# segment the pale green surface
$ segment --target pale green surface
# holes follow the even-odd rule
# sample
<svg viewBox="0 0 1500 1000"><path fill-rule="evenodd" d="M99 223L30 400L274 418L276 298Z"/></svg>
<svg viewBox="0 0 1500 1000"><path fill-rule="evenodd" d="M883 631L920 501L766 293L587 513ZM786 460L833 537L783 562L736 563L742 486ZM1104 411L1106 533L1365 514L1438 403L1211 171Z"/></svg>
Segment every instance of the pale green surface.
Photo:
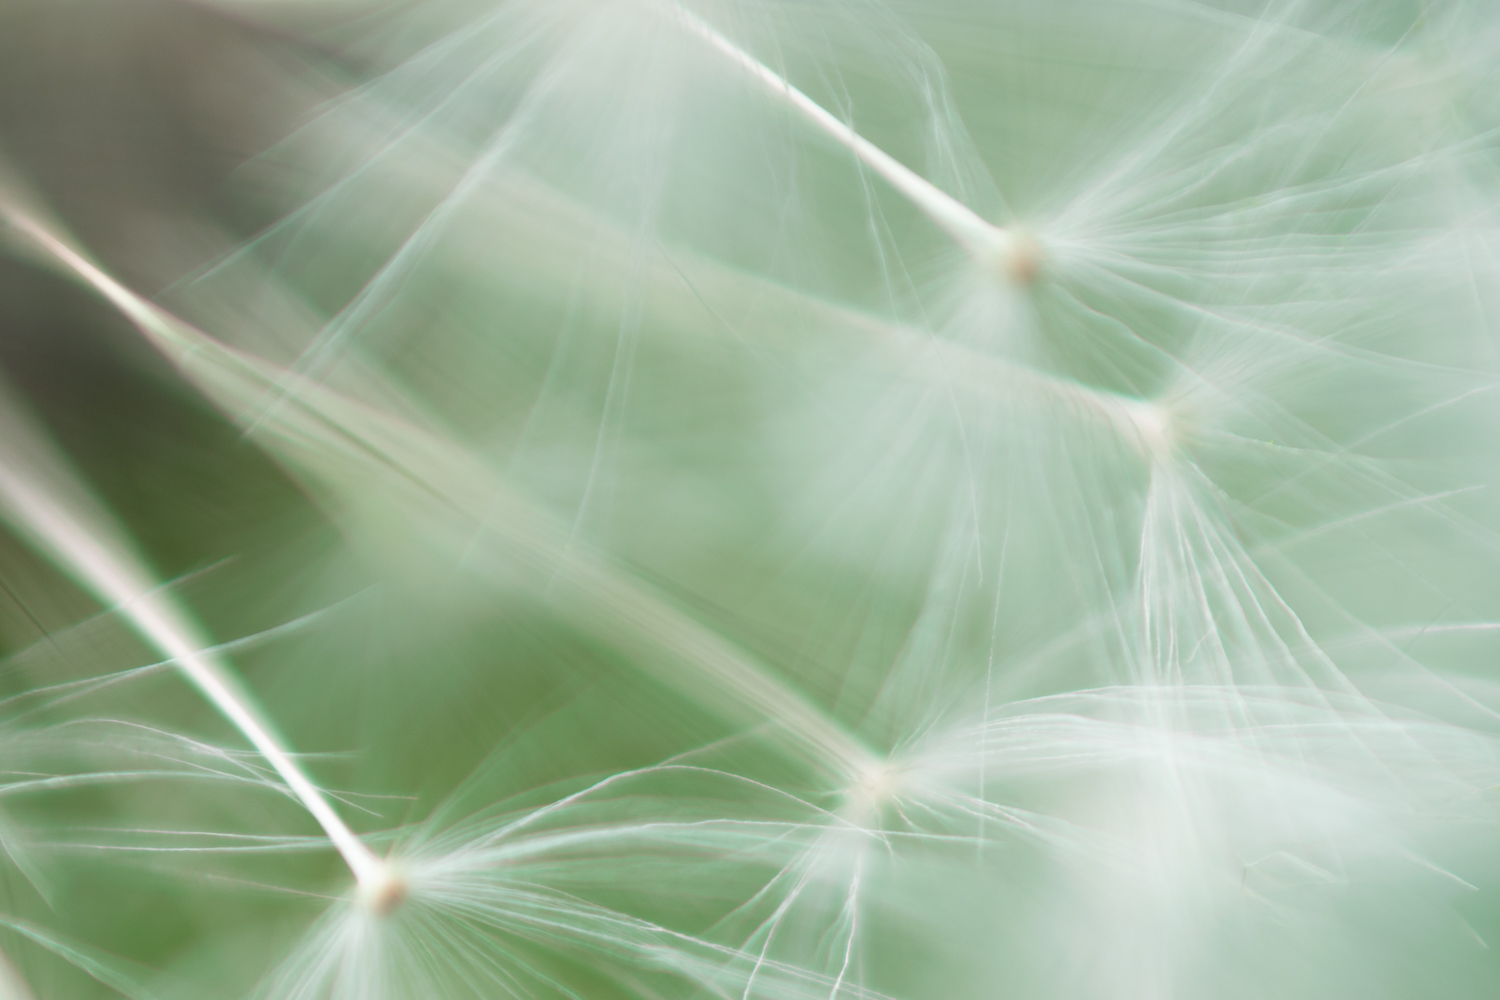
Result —
<svg viewBox="0 0 1500 1000"><path fill-rule="evenodd" d="M165 771L154 778L6 796L6 913L56 940L0 931L0 942L40 998L112 995L86 973L126 975L154 997L355 1000L521 996L1019 998L1489 997L1500 987L1500 906L1497 468L1496 14L1480 3L824 2L703 1L692 9L890 153L993 222L1031 232L1046 253L1041 280L1024 288L965 258L921 212L743 74L641 2L514 0L501 4L427 2L358 19L352 6L225 2L222 10L288 31L305 68L264 70L305 101L330 78L364 81L236 174L242 209L302 205L282 222L168 288L139 332L37 269L26 287L65 319L18 321L42 346L0 352L23 397L181 600L227 649L268 715L376 851L404 859L412 895L386 919L360 914L349 876L303 811L265 782L188 779L216 746L228 771L266 775L239 736L166 669L54 703L49 687L154 662L126 624L29 549L22 517L0 539L6 723L6 772ZM122 223L98 234L105 267L148 293L171 257ZM97 234L18 143L18 157L84 242Z"/></svg>

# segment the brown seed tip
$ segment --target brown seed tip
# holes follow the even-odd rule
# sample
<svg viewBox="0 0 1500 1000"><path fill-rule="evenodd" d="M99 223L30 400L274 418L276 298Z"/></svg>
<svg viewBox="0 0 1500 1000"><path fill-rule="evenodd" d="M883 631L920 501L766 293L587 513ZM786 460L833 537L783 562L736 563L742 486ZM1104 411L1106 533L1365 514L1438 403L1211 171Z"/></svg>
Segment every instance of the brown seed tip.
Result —
<svg viewBox="0 0 1500 1000"><path fill-rule="evenodd" d="M1028 234L1019 230L1012 229L1007 231L1010 237L1009 253L1005 257L1004 266L1006 277L1018 285L1029 286L1035 284L1040 275L1044 261L1044 255L1040 244Z"/></svg>
<svg viewBox="0 0 1500 1000"><path fill-rule="evenodd" d="M379 917L387 917L396 911L407 898L409 886L406 879L400 872L393 869L388 869L378 881L364 888L362 893L364 902L370 912Z"/></svg>

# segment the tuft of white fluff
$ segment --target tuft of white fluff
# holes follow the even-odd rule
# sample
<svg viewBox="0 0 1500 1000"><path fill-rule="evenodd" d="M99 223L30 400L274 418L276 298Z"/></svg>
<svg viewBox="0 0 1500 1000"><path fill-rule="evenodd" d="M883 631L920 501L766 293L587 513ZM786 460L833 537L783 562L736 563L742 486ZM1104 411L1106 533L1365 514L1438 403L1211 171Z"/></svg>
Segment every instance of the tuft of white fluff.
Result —
<svg viewBox="0 0 1500 1000"><path fill-rule="evenodd" d="M132 537L19 408L2 412L0 507L13 531L185 671L266 761L215 769L215 783L290 791L310 816L235 812L151 826L128 819L57 847L189 853L218 883L274 892L274 931L191 931L167 965L213 996L202 969L232 953L240 973L219 991L279 1000L617 996L827 998L1480 996L1495 989L1500 697L1492 662L1500 605L1496 199L1495 14L1474 3L890 0L432 0L361 19L312 3L333 20L320 37L358 81L257 162L278 165L297 209L153 301L97 262L11 177L0 200L7 243L102 295L192 391L301 493L326 549L293 549L271 580L222 572L228 603L271 604L281 621L251 697ZM327 844L349 871L308 875L293 856ZM268 867L211 867L216 836ZM161 726L175 774L202 744ZM218 7L274 25L284 8L226 1ZM301 743L347 751L339 764L292 754ZM340 793L310 777L337 766L356 776ZM183 878L184 904L212 912L202 884ZM91 699L119 679L98 670Z"/></svg>

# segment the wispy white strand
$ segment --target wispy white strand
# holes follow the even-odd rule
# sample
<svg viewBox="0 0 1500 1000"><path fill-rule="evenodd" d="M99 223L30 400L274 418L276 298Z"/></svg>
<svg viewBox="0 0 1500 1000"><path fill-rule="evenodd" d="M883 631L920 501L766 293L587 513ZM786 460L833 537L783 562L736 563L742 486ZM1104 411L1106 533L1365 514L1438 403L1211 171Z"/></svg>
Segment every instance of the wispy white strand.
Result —
<svg viewBox="0 0 1500 1000"><path fill-rule="evenodd" d="M986 221L967 206L878 147L686 7L672 0L651 0L656 7L743 70L771 94L785 102L830 137L842 145L907 198L972 256L992 267L995 275L1025 284L1035 279L1040 251L1028 236Z"/></svg>
<svg viewBox="0 0 1500 1000"><path fill-rule="evenodd" d="M88 490L68 473L64 459L47 455L48 445L39 435L27 435L20 414L9 414L6 421L5 461L0 463L0 492L13 520L107 606L118 607L141 637L168 657L197 690L234 725L267 760L326 833L363 889L377 896L389 891L389 868L353 832L278 739L226 664L173 598L152 579L108 515L87 501ZM8 211L6 220L84 279L136 322L160 322L152 309L63 242L20 211Z"/></svg>

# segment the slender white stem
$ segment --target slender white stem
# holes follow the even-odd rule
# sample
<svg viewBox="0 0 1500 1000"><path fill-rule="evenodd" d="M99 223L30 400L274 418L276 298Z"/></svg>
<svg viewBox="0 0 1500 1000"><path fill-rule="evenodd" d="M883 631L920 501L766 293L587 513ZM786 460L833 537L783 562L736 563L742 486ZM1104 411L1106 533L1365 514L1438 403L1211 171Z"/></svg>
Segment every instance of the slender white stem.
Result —
<svg viewBox="0 0 1500 1000"><path fill-rule="evenodd" d="M1035 267L1035 246L1027 237L993 224L878 147L781 76L675 0L664 0L664 10L690 32L745 70L768 91L783 100L862 161L906 197L974 257L1000 265L1020 280L1029 280Z"/></svg>
<svg viewBox="0 0 1500 1000"><path fill-rule="evenodd" d="M392 895L390 867L361 842L275 736L233 674L181 608L152 579L105 511L87 500L89 494L60 459L49 460L44 440L25 440L19 418L8 421L6 446L0 449L0 498L16 522L34 536L34 541L107 605L118 605L138 634L172 660L179 671L240 731L279 774L328 835L367 896L378 901ZM160 321L149 306L23 213L11 209L0 215L71 269L137 322Z"/></svg>
<svg viewBox="0 0 1500 1000"><path fill-rule="evenodd" d="M105 297L135 323L147 323L159 325L163 320L156 310L30 217L19 211L0 204L0 221L8 222Z"/></svg>

